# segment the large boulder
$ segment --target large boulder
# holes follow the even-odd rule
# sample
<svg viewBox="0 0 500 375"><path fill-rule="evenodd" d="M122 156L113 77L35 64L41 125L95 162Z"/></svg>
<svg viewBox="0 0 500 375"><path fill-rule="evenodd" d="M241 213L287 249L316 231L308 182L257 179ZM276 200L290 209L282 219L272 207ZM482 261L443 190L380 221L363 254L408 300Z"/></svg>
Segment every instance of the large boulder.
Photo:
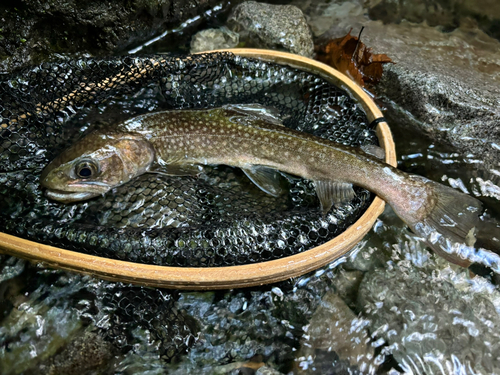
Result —
<svg viewBox="0 0 500 375"><path fill-rule="evenodd" d="M388 24L368 19L362 6L356 3L333 3L326 6L303 5L303 10L316 36L322 41L343 36L352 28L355 36L364 25L361 40L376 53L385 53L396 63L385 65L382 81L374 88L377 96L383 99L393 118L413 124L437 140L450 143L465 154L471 153L487 163L487 167L497 167L500 154L500 105L500 42L477 28L474 23L464 24L451 32L444 32L442 27L432 27L424 22L419 24L403 21L397 24ZM399 124L391 123L393 127Z"/></svg>

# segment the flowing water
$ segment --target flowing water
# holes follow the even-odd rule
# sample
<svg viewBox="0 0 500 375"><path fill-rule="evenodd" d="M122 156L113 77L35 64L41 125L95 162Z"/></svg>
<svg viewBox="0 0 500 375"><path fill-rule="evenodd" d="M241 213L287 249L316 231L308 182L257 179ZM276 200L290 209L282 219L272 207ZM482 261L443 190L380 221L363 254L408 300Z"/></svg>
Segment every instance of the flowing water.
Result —
<svg viewBox="0 0 500 375"><path fill-rule="evenodd" d="M183 292L134 287L51 269L6 256L0 257L0 374L72 373L76 372L135 374L241 374L266 373L326 374L371 373L445 374L500 373L500 303L499 276L484 267L472 266L470 271L452 265L432 253L395 215L390 208L386 208L371 231L348 256L312 273L280 283L256 288L210 292ZM400 168L449 185L479 198L486 207L476 245L500 252L500 172L482 161L481 155L473 155L433 141L419 131L412 116L393 103L381 100L394 135Z"/></svg>

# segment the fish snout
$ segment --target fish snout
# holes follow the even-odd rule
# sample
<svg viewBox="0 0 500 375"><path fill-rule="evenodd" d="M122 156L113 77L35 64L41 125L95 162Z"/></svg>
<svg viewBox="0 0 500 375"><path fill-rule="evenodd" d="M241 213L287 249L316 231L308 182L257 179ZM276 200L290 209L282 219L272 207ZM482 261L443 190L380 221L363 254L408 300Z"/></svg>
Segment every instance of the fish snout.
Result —
<svg viewBox="0 0 500 375"><path fill-rule="evenodd" d="M45 188L52 189L61 189L61 187L67 185L68 179L64 172L61 170L56 170L49 168L50 166L49 164L42 172L40 176L40 185Z"/></svg>

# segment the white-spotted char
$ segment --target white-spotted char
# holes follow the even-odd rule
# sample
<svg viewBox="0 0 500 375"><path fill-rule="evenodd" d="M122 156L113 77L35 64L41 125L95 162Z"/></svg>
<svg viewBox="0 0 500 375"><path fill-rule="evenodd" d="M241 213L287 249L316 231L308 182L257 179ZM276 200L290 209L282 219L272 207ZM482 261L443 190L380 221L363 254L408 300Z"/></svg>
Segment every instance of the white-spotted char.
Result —
<svg viewBox="0 0 500 375"><path fill-rule="evenodd" d="M175 175L190 175L199 173L199 165L226 165L241 168L254 183L267 193L274 195L283 194L279 183L280 171L314 181L323 213L327 213L332 206L353 199L352 185L360 186L373 192L390 204L398 216L418 234L428 239L436 237L436 233L455 243L470 243L482 204L477 199L453 189L419 176L407 174L387 164L379 158L381 152L371 145L362 149L343 146L331 141L284 127L274 115L256 105L229 105L220 108L197 110L176 110L145 114L120 123L105 131L94 131L65 151L49 164L42 173L41 182L49 198L66 203L92 198L147 172L157 172ZM430 246L441 255L452 262L465 266L470 262L444 250L441 241L428 241Z"/></svg>

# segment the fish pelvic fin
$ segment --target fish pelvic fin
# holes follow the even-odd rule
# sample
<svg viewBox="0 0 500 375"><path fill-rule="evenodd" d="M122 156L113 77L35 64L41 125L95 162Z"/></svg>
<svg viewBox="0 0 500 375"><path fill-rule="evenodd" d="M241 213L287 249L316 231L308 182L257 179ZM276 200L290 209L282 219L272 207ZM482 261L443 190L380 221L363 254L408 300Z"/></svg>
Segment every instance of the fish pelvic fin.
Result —
<svg viewBox="0 0 500 375"><path fill-rule="evenodd" d="M416 234L424 238L426 242L431 248L436 253L447 260L462 267L467 267L471 264L470 260L460 253L460 245L464 244L469 247L473 246L476 240L475 233L479 220L479 216L482 211L482 203L473 197L446 186L424 178L420 177L427 188L431 190L433 198L431 201L434 203L430 208L428 215L421 220L413 224L407 223Z"/></svg>
<svg viewBox="0 0 500 375"><path fill-rule="evenodd" d="M281 178L280 173L276 170L268 167L257 165L253 165L247 168L242 168L243 171L250 180L263 191L275 197L279 196L285 191L281 186Z"/></svg>
<svg viewBox="0 0 500 375"><path fill-rule="evenodd" d="M355 194L351 183L338 182L326 180L320 180L314 182L318 198L319 198L323 215L327 214L333 205L344 203L351 201L355 196Z"/></svg>

